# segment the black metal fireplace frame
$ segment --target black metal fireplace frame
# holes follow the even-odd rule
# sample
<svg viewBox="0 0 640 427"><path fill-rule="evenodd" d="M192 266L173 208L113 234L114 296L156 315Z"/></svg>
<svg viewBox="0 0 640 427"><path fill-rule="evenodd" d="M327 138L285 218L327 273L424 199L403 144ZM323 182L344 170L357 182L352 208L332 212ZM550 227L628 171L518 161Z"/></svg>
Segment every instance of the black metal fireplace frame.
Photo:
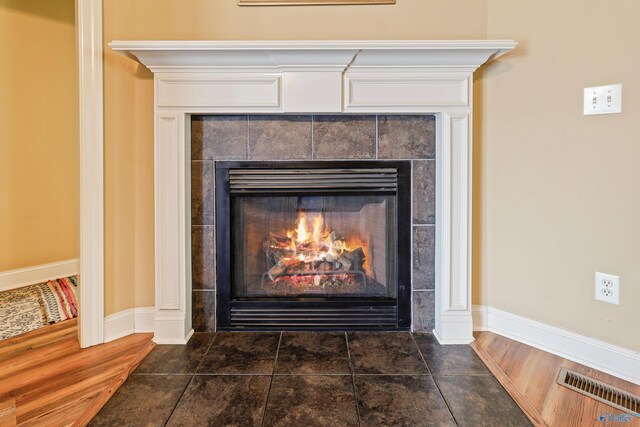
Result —
<svg viewBox="0 0 640 427"><path fill-rule="evenodd" d="M253 161L221 161L215 163L215 199L216 261L216 314L217 330L409 330L411 322L411 161L376 160L372 161L274 161L267 162ZM397 169L397 189L392 192L396 197L396 211L397 251L396 256L397 298L382 299L378 298L338 299L328 297L310 298L251 298L233 299L231 292L232 276L231 223L231 212L230 169L290 169L294 168L315 169L340 168L360 169L381 167ZM251 319L257 309L260 313L261 318L281 319L283 315L289 319L286 323L232 321L232 310L234 319ZM328 195L353 194L353 192L332 191L324 193ZM265 196L265 192L245 194ZM370 187L362 191L377 191ZM322 195L321 191L312 195Z"/></svg>

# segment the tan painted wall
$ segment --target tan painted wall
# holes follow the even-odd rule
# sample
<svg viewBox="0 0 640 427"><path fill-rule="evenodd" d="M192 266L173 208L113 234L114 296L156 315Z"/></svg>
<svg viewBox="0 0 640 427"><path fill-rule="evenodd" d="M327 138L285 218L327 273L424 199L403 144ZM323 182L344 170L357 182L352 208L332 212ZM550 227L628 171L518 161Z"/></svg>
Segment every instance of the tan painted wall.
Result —
<svg viewBox="0 0 640 427"><path fill-rule="evenodd" d="M74 0L0 0L0 271L26 267L79 257L79 203L77 81L75 46Z"/></svg>
<svg viewBox="0 0 640 427"><path fill-rule="evenodd" d="M633 218L640 209L639 193L634 187L640 180L638 132L639 92L630 75L638 67L639 55L631 56L623 41L639 38L635 17L640 16L636 0L516 0L459 1L441 0L399 0L396 6L238 8L233 0L204 1L200 0L105 0L105 42L115 39L411 39L513 38L522 42L518 50L479 73L475 86L476 114L474 122L474 303L490 305L637 350L640 342L629 326L638 324L640 222ZM126 308L153 304L152 81L149 71L107 50L105 54L107 189L107 315ZM581 114L582 87L613 82L624 82L624 114L584 118ZM593 274L597 269L622 275L622 304L616 307L593 302ZM598 209L593 199L600 196L612 204L609 210ZM606 29L596 20L607 15L613 24ZM609 62L596 62L608 54Z"/></svg>
<svg viewBox="0 0 640 427"><path fill-rule="evenodd" d="M485 130L481 155L482 243L482 283L488 305L640 351L640 181L640 87L638 83L640 25L640 2L633 0L488 0L488 38L515 38L521 46L485 73L486 91L484 110ZM623 86L623 114L582 116L582 87L621 82ZM594 274L596 270L621 275L621 302L619 306L594 301Z"/></svg>
<svg viewBox="0 0 640 427"><path fill-rule="evenodd" d="M486 0L399 0L395 6L238 7L236 0L104 0L104 43L117 39L423 39L447 39L484 38L486 34ZM105 47L105 155L106 217L106 315L128 308L153 305L153 126L153 76L143 67ZM469 11L461 20L457 13L463 8Z"/></svg>

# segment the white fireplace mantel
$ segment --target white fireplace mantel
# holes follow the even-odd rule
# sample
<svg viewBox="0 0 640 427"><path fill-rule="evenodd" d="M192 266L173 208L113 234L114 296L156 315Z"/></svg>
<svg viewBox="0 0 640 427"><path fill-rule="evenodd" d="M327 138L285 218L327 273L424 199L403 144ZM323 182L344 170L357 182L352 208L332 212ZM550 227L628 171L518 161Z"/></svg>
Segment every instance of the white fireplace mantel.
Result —
<svg viewBox="0 0 640 427"><path fill-rule="evenodd" d="M192 333L191 318L189 134L189 114L224 114L247 113L265 114L314 113L348 114L371 113L419 113L436 115L436 286L435 335L443 345L472 342L471 279L472 75L479 66L508 52L517 45L514 41L475 40L471 41L113 41L109 47L137 59L155 74L155 341L159 343L185 343Z"/></svg>

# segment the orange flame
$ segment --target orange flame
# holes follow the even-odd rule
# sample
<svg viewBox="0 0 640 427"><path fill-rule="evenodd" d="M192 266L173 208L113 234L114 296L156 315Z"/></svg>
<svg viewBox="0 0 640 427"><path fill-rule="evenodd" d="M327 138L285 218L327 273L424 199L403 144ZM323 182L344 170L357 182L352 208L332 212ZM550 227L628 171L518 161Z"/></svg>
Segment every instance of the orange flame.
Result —
<svg viewBox="0 0 640 427"><path fill-rule="evenodd" d="M324 219L323 215L320 212L313 220L313 227L312 238L314 242L320 242L323 233Z"/></svg>
<svg viewBox="0 0 640 427"><path fill-rule="evenodd" d="M324 217L322 213L315 214L308 218L305 212L300 211L296 222L295 229L286 231L289 239L289 249L294 253L294 257L303 262L308 262L326 260L333 260L346 251L350 251L349 247L344 240L335 236L326 225ZM305 253L297 254L299 246L305 246ZM311 223L311 230L309 230L308 225L309 219Z"/></svg>

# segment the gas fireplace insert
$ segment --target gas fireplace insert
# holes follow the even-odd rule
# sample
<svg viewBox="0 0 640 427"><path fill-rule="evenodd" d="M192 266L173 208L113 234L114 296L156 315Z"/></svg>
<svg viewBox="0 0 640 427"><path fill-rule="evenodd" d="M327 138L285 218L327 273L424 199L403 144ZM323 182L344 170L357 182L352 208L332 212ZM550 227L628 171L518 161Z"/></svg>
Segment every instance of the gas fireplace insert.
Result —
<svg viewBox="0 0 640 427"><path fill-rule="evenodd" d="M216 225L217 323L220 330L243 329L276 329L353 330L362 329L405 330L409 328L411 316L410 245L410 208L411 165L406 161L367 161L331 162L314 161L310 162L216 162Z"/></svg>

